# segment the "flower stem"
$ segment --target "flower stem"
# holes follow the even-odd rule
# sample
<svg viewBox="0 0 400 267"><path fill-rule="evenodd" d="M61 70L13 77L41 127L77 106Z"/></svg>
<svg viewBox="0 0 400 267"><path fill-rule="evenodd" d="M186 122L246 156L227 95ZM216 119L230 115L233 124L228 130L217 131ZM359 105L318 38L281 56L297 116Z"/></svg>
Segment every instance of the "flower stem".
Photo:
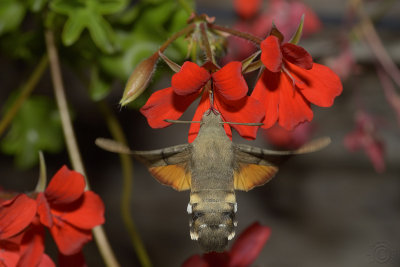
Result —
<svg viewBox="0 0 400 267"><path fill-rule="evenodd" d="M48 59L47 55L43 55L39 63L35 68L33 72L30 76L28 80L22 87L21 92L10 108L1 120L0 123L0 137L4 132L7 128L19 110L24 102L30 95L42 76L46 69L48 65Z"/></svg>
<svg viewBox="0 0 400 267"><path fill-rule="evenodd" d="M364 9L362 0L359 0L354 3L361 18L360 29L359 29L370 47L375 56L382 66L383 68L389 75L398 86L400 86L400 71L387 52L377 32L371 19L368 15Z"/></svg>
<svg viewBox="0 0 400 267"><path fill-rule="evenodd" d="M208 38L207 34L206 27L205 23L201 23L200 27L202 39L202 42L205 49L207 61L211 61L211 62L215 63L215 59L214 59L210 44Z"/></svg>
<svg viewBox="0 0 400 267"><path fill-rule="evenodd" d="M251 34L242 32L234 29L218 25L210 23L208 23L208 27L212 29L228 33L236 36L250 41L259 46L262 41L263 41L262 39Z"/></svg>
<svg viewBox="0 0 400 267"><path fill-rule="evenodd" d="M60 115L62 126L67 148L73 169L78 172L84 175L86 184L86 189L89 189L89 184L86 178L86 173L82 161L72 124L69 112L64 88L62 78L59 60L56 47L54 41L54 36L51 30L47 30L45 33L46 44L49 58L50 60L50 66L55 96Z"/></svg>
<svg viewBox="0 0 400 267"><path fill-rule="evenodd" d="M142 267L151 267L152 265L143 243L137 230L130 211L130 206L133 171L133 167L131 159L129 155L125 154L119 154L122 167L123 177L123 190L121 198L121 208L122 218L129 233L131 238L132 243ZM105 118L107 124L113 138L120 143L127 145L126 138L120 125L117 119L112 112L106 102L102 101L98 103L98 105Z"/></svg>
<svg viewBox="0 0 400 267"><path fill-rule="evenodd" d="M167 47L174 41L181 36L187 34L195 28L195 24L193 23L191 23L181 30L172 35L160 48L159 51L163 52L164 52ZM157 54L158 52L158 51L156 52Z"/></svg>
<svg viewBox="0 0 400 267"><path fill-rule="evenodd" d="M77 144L69 112L63 85L59 60L56 47L54 41L54 36L52 31L48 29L45 33L45 38L48 55L50 62L51 75L52 77L55 96L60 115L62 126L67 147L73 169L84 175L86 183L86 189L89 190L89 185ZM93 229L93 234L106 266L113 267L118 267L119 265L108 241L102 226L98 226Z"/></svg>

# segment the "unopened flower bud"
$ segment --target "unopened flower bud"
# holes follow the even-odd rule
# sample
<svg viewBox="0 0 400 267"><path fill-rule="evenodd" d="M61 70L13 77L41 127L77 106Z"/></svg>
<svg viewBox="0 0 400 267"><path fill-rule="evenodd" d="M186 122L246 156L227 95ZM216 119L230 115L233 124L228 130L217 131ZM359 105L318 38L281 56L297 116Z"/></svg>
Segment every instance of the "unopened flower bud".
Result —
<svg viewBox="0 0 400 267"><path fill-rule="evenodd" d="M133 72L129 78L124 91L122 99L120 101L120 105L124 106L133 101L144 92L148 85L154 72L156 63L159 57L158 51L151 56L143 61L135 68Z"/></svg>

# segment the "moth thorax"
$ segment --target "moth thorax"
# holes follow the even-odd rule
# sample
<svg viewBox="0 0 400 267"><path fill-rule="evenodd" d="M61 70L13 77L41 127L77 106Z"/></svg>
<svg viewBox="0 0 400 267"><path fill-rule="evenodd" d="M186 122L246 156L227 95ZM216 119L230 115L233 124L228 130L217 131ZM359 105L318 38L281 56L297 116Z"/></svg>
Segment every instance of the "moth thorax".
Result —
<svg viewBox="0 0 400 267"><path fill-rule="evenodd" d="M235 203L224 203L208 202L210 203L193 204L191 217L190 222L190 234L192 239L198 241L202 249L206 252L214 251L219 252L224 251L228 243L234 236L236 223L235 218ZM189 212L189 205L188 210Z"/></svg>

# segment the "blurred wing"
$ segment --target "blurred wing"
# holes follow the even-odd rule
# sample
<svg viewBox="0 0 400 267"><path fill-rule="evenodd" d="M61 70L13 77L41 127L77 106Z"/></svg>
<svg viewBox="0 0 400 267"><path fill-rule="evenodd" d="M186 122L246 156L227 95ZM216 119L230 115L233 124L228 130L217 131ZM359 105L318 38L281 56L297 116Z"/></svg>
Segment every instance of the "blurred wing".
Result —
<svg viewBox="0 0 400 267"><path fill-rule="evenodd" d="M311 141L297 150L289 151L279 151L264 149L242 144L235 144L235 150L234 154L235 158L234 163L234 186L236 190L241 190L248 191L257 186L263 185L271 180L278 171L278 165L287 159L292 155L309 153L317 151L327 146L331 142L329 138L325 137Z"/></svg>
<svg viewBox="0 0 400 267"><path fill-rule="evenodd" d="M162 149L146 151L132 151L124 145L112 140L100 138L96 139L96 145L110 152L130 154L147 166L150 173L161 183L165 185L170 186L176 190L181 191L190 189L191 185L191 177L189 164L191 153L191 144L185 144L169 147Z"/></svg>

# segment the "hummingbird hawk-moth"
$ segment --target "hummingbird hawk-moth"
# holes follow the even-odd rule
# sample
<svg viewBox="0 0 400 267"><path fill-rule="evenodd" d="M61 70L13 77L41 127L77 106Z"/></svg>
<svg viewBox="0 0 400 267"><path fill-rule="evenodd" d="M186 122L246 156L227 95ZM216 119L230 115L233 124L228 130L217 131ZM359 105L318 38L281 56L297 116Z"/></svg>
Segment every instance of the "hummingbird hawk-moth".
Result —
<svg viewBox="0 0 400 267"><path fill-rule="evenodd" d="M278 170L278 165L290 155L308 153L321 149L330 143L330 138L323 138L315 140L297 150L291 151L277 151L264 149L243 144L234 144L225 133L220 115L209 111L204 113L198 135L192 143L173 146L162 149L147 151L133 151L123 145L108 139L98 138L95 143L103 149L113 152L130 154L146 165L150 173L161 183L171 187L178 191L190 190L190 200L186 210L191 216L189 225L191 240L197 240L204 251L222 251L226 248L227 244L235 235L237 205L235 195L235 190L242 190L247 191L253 188L264 184L271 180Z"/></svg>

